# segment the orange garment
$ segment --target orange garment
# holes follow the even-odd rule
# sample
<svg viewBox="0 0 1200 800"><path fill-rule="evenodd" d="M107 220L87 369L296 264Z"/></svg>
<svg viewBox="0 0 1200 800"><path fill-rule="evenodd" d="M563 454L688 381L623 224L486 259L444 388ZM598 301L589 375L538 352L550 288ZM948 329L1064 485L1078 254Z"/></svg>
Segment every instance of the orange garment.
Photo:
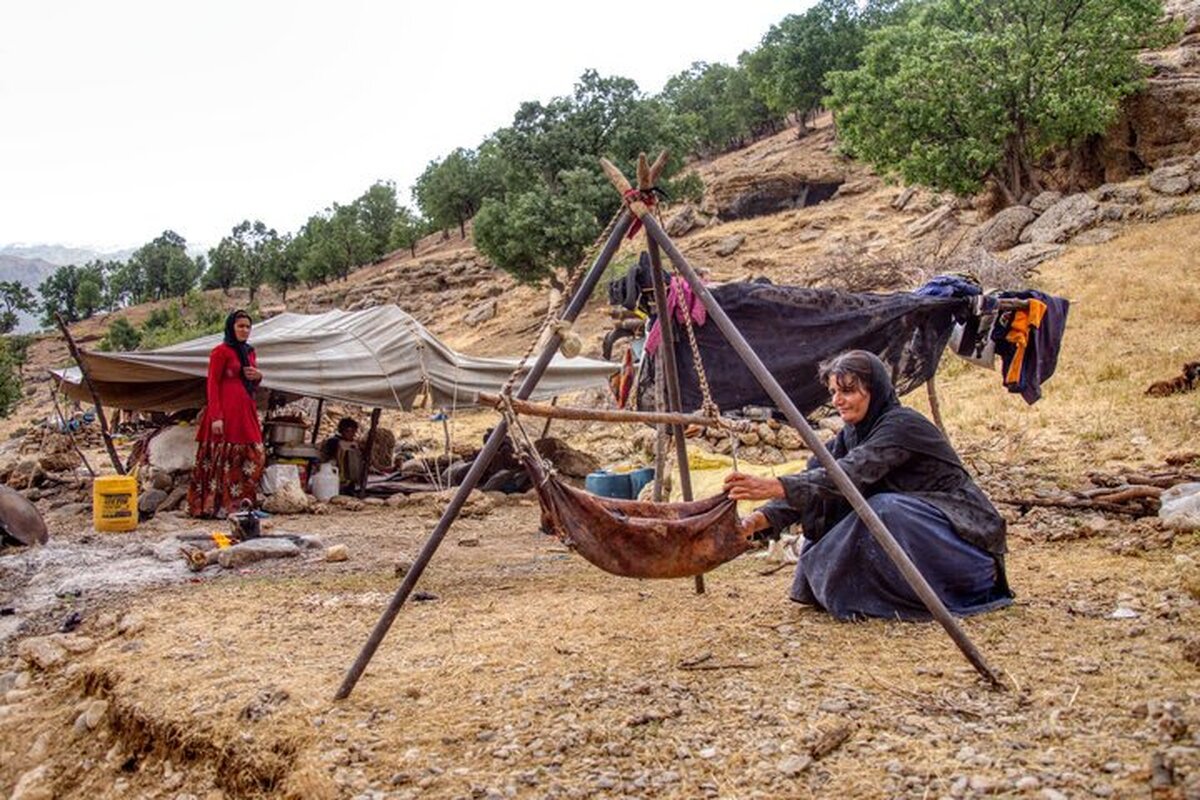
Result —
<svg viewBox="0 0 1200 800"><path fill-rule="evenodd" d="M1047 309L1046 303L1036 299L1030 298L1028 310L1019 310L1014 312L1010 326L1004 339L1015 346L1013 359L1004 377L1004 385L1011 385L1019 382L1031 330L1040 326Z"/></svg>

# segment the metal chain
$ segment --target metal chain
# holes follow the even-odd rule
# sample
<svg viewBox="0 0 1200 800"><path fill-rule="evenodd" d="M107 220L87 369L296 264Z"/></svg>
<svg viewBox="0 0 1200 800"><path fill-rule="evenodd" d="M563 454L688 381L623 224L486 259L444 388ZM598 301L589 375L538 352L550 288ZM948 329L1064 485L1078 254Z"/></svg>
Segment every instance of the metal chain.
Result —
<svg viewBox="0 0 1200 800"><path fill-rule="evenodd" d="M703 364L697 340L694 331L690 309L687 303L681 299L680 306L683 312L684 320L684 326L687 332L702 398L701 413L714 418L720 418L720 411L712 396Z"/></svg>

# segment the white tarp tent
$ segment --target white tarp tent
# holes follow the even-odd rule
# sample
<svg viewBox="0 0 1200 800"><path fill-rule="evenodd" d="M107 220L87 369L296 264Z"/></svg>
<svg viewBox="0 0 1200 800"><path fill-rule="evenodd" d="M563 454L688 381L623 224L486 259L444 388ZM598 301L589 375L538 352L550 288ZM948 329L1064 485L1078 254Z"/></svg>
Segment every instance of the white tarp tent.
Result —
<svg viewBox="0 0 1200 800"><path fill-rule="evenodd" d="M369 407L409 409L418 396L427 393L434 408L474 405L480 392L497 393L518 363L516 358L484 358L464 355L451 349L395 304L353 312L335 311L314 315L284 313L254 325L250 341L255 348L264 388ZM81 356L103 404L117 409L169 411L203 406L209 351L223 339L219 333L157 350L141 352L85 352ZM568 359L556 354L532 396L540 398L606 385L609 376L619 368L615 363L580 357ZM65 393L77 400L92 400L77 368L53 371Z"/></svg>

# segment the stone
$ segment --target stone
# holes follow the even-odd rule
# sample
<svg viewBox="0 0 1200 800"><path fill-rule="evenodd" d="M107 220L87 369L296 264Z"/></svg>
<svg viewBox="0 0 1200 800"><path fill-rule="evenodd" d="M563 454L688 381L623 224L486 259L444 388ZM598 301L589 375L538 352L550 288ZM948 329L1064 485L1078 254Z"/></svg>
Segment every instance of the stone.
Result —
<svg viewBox="0 0 1200 800"><path fill-rule="evenodd" d="M365 506L363 501L351 496L338 494L332 497L328 501L330 505L354 512L362 510Z"/></svg>
<svg viewBox="0 0 1200 800"><path fill-rule="evenodd" d="M780 773L787 777L795 777L809 768L813 762L811 756L805 754L803 755L791 755L781 760L778 764L777 768Z"/></svg>
<svg viewBox="0 0 1200 800"><path fill-rule="evenodd" d="M147 446L147 457L151 466L168 473L189 471L195 467L196 443L196 428L191 425L175 425L162 429L154 434Z"/></svg>
<svg viewBox="0 0 1200 800"><path fill-rule="evenodd" d="M1054 191L1044 191L1030 201L1029 206L1032 210L1039 214L1043 213L1060 201L1063 197L1061 193Z"/></svg>
<svg viewBox="0 0 1200 800"><path fill-rule="evenodd" d="M286 557L294 557L300 553L300 548L290 540L284 539L255 539L220 550L217 556L217 563L222 567L227 569L240 567L246 564L268 559Z"/></svg>
<svg viewBox="0 0 1200 800"><path fill-rule="evenodd" d="M1006 262L1011 265L1015 266L1025 273L1031 272L1044 262L1058 256L1065 250L1065 246L1053 244L1023 244L1013 248L1007 253Z"/></svg>
<svg viewBox="0 0 1200 800"><path fill-rule="evenodd" d="M731 255L745 242L746 236L743 234L736 234L724 238L719 242L715 250L715 254L720 257L727 257Z"/></svg>
<svg viewBox="0 0 1200 800"><path fill-rule="evenodd" d="M7 481L8 486L16 490L23 490L39 486L45 481L45 472L37 461L32 459L27 459L18 463L13 469Z"/></svg>
<svg viewBox="0 0 1200 800"><path fill-rule="evenodd" d="M540 455L552 463L557 471L570 477L583 478L600 468L599 461L592 456L572 447L562 440L551 436L535 441L534 446Z"/></svg>
<svg viewBox="0 0 1200 800"><path fill-rule="evenodd" d="M1085 194L1076 194L1064 198L1050 207L1036 220L1027 226L1020 234L1020 242L1024 243L1047 244L1064 242L1079 232L1093 225L1099 217L1099 205L1096 200Z"/></svg>
<svg viewBox="0 0 1200 800"><path fill-rule="evenodd" d="M326 562L343 562L349 560L349 552L346 544L337 544L327 548L325 558Z"/></svg>
<svg viewBox="0 0 1200 800"><path fill-rule="evenodd" d="M466 313L463 319L464 323L470 326L475 326L492 319L496 316L498 305L498 301L494 298L482 302Z"/></svg>
<svg viewBox="0 0 1200 800"><path fill-rule="evenodd" d="M1192 187L1189 165L1185 164L1178 164L1171 166L1161 167L1153 172L1148 179L1148 185L1151 190L1159 194L1171 196L1177 196L1187 193Z"/></svg>
<svg viewBox="0 0 1200 800"><path fill-rule="evenodd" d="M693 205L686 204L666 223L665 230L668 235L674 238L681 237L693 229L698 226L697 211Z"/></svg>
<svg viewBox="0 0 1200 800"><path fill-rule="evenodd" d="M109 705L107 701L101 699L97 699L88 704L87 708L84 713L84 720L88 729L95 729L105 717Z"/></svg>
<svg viewBox="0 0 1200 800"><path fill-rule="evenodd" d="M46 472L64 472L73 471L82 464L79 455L73 451L47 453L40 456L38 460L39 467Z"/></svg>
<svg viewBox="0 0 1200 800"><path fill-rule="evenodd" d="M53 800L54 795L49 776L49 765L43 764L23 774L18 779L9 800Z"/></svg>
<svg viewBox="0 0 1200 800"><path fill-rule="evenodd" d="M1084 246L1104 244L1117 237L1117 233L1114 229L1101 227L1082 232L1073 238L1070 243L1073 245L1080 245Z"/></svg>
<svg viewBox="0 0 1200 800"><path fill-rule="evenodd" d="M1124 184L1104 184L1096 190L1096 198L1102 202L1110 202L1125 205L1135 205L1141 201L1142 197L1140 188L1134 185Z"/></svg>
<svg viewBox="0 0 1200 800"><path fill-rule="evenodd" d="M944 223L952 219L955 213L955 207L951 204L944 204L916 220L907 227L906 231L909 238L919 238L938 228Z"/></svg>
<svg viewBox="0 0 1200 800"><path fill-rule="evenodd" d="M975 237L975 244L991 252L1007 250L1019 244L1021 232L1036 219L1037 215L1033 210L1025 206L1012 206L1001 211L981 226Z"/></svg>
<svg viewBox="0 0 1200 800"><path fill-rule="evenodd" d="M17 648L17 655L26 662L42 670L52 670L65 662L67 657L67 651L59 644L48 637L30 637L19 642Z"/></svg>
<svg viewBox="0 0 1200 800"><path fill-rule="evenodd" d="M263 504L263 509L272 514L297 514L309 511L314 501L312 497L306 494L298 483L287 482L277 491L266 498Z"/></svg>
<svg viewBox="0 0 1200 800"><path fill-rule="evenodd" d="M139 514L145 517L149 517L154 515L160 506L167 498L167 492L156 488L152 488L142 493L138 498L138 508Z"/></svg>

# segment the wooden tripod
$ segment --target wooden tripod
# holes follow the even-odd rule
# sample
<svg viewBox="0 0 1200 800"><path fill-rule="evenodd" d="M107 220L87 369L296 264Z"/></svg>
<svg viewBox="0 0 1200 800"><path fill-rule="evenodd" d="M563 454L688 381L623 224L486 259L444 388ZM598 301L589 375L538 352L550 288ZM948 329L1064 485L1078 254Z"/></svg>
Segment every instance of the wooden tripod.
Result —
<svg viewBox="0 0 1200 800"><path fill-rule="evenodd" d="M713 297L688 262L670 240L642 200L642 192L650 189L643 176L653 179L655 172L646 166L644 155L639 164L639 191L635 191L616 167L602 158L602 167L626 202L605 243L560 318L572 324L599 283L600 278L636 215L646 230L652 264L658 261L660 247L704 304L712 320L792 426L796 428L829 475L923 603L979 673L996 687L1003 687L999 675L990 666L853 483L824 446L803 416ZM472 491L509 431L506 418L500 419L403 580L335 694L335 700L348 697ZM556 326L516 392L515 399L527 400L562 341ZM656 297L664 331L669 330L661 268L655 269ZM676 443L682 475L686 475L686 450L682 435L676 435ZM673 364L673 350L664 339L664 368L669 357ZM668 391L679 398L677 379L673 391L668 380ZM669 398L671 412L679 412L679 406ZM654 163L658 168L665 162L665 154Z"/></svg>

